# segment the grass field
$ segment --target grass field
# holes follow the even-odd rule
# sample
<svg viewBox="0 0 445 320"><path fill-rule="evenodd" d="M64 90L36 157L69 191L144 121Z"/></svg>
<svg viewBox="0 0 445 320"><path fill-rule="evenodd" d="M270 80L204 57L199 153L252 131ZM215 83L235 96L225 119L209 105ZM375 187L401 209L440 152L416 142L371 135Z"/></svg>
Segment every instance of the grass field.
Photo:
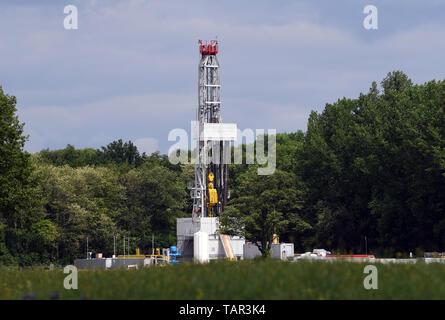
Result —
<svg viewBox="0 0 445 320"><path fill-rule="evenodd" d="M236 262L216 262L203 265L191 264L174 265L163 267L155 267L139 270L78 271L78 290L65 290L63 284L64 275L62 270L50 271L38 270L0 271L0 299L22 299L27 295L35 299L47 299L57 296L61 299L233 299L445 299L445 264L376 264L378 271L378 290L364 290L363 281L367 274L362 273L366 264L341 262L332 263L316 262L306 262L290 263L272 260L256 260Z"/></svg>

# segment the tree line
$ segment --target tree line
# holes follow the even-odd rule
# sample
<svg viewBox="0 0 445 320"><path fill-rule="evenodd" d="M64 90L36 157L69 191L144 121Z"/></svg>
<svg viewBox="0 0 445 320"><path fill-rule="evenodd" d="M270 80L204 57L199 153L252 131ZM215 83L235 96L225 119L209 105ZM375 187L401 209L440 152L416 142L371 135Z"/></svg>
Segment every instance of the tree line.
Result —
<svg viewBox="0 0 445 320"><path fill-rule="evenodd" d="M306 132L276 134L277 169L274 174L265 177L257 174L257 164L231 164L229 169L231 196L228 207L220 218L225 234L243 234L247 240L257 243L264 256L268 254L273 235L277 233L282 241L293 242L297 251L306 251L318 247L341 253L371 253L382 256L406 255L410 252L445 251L445 81L432 81L416 86L402 71L394 71L381 81L381 92L374 81L368 92L360 94L358 98L343 98L326 105L323 111L310 113ZM86 255L86 240L88 236L90 250L112 255L116 236L118 253L122 253L123 237L129 238L132 251L138 246L143 253L151 250L151 238L155 235L156 247L165 247L175 244L176 218L190 216L192 204L186 182L193 180L193 166L186 164L171 165L166 154L140 154L133 142L115 141L99 149L76 149L71 145L59 150L45 150L31 155L23 150L27 137L23 134L23 125L16 116L16 98L0 91L0 263L25 265L55 261L65 263Z"/></svg>

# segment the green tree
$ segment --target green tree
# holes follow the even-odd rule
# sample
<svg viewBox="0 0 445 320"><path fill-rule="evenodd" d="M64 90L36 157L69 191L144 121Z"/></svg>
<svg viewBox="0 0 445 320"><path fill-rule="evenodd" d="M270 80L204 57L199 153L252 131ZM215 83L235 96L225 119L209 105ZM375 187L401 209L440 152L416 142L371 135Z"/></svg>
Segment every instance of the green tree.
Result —
<svg viewBox="0 0 445 320"><path fill-rule="evenodd" d="M49 149L43 149L37 154L33 156L44 163L52 164L58 166L68 165L72 167L81 167L89 165L91 166L96 165L101 165L105 164L103 154L100 150L96 150L91 148L79 149L75 149L75 147L69 144L68 144L65 149L62 149L50 151Z"/></svg>
<svg viewBox="0 0 445 320"><path fill-rule="evenodd" d="M238 177L238 187L233 198L225 211L220 217L221 227L221 232L233 235L240 235L245 237L247 241L251 241L257 245L263 256L269 256L274 233L280 235L285 230L292 230L297 233L311 227L299 217L299 213L302 207L301 195L295 186L295 178L292 173L276 170L274 174L270 175L257 175L257 166L252 166L248 171Z"/></svg>
<svg viewBox="0 0 445 320"><path fill-rule="evenodd" d="M36 194L36 188L37 182L34 178L33 171L29 154L23 150L27 137L23 133L24 124L19 122L16 112L16 98L4 93L0 85L0 262L11 263L17 262L22 264L24 255L28 252L32 236L30 229L31 225L39 220L42 214L38 196Z"/></svg>
<svg viewBox="0 0 445 320"><path fill-rule="evenodd" d="M381 81L381 85L384 90L384 94L388 94L392 90L393 90L397 92L401 92L406 89L412 86L412 81L408 77L408 76L401 71L392 71L394 72L389 72L382 82Z"/></svg>
<svg viewBox="0 0 445 320"><path fill-rule="evenodd" d="M101 148L106 162L113 162L119 164L126 163L132 165L137 166L141 165L146 157L144 152L141 156L139 153L136 146L130 141L124 143L120 138L118 141L114 141L110 143L106 146Z"/></svg>
<svg viewBox="0 0 445 320"><path fill-rule="evenodd" d="M176 172L161 166L156 166L152 167L147 164L130 171L123 178L123 184L126 190L127 205L127 209L121 216L119 224L121 228L128 230L132 234L137 235L141 249L146 250L151 247L151 238L154 233L157 244L161 246L167 247L176 243L176 218L186 216L187 200L186 186L185 182Z"/></svg>
<svg viewBox="0 0 445 320"><path fill-rule="evenodd" d="M382 82L384 93L380 95L374 82L368 94L361 94L358 99L341 99L332 104L327 104L322 113L313 112L310 116L302 156L302 176L307 190L305 198L306 208L305 216L314 227L314 245L347 251L364 251L364 235L368 240L368 247L391 256L397 251L405 252L417 250L439 250L445 243L443 215L445 206L441 190L445 190L444 167L444 109L445 83L432 81L423 85L413 85L406 75L398 71L390 73Z"/></svg>
<svg viewBox="0 0 445 320"><path fill-rule="evenodd" d="M119 181L119 174L110 168L100 167L91 167L73 168L66 165L61 167L50 165L40 165L37 170L40 177L42 192L45 196L45 206L47 217L57 228L57 234L56 257L65 262L70 262L77 257L84 257L86 249L86 238L88 237L90 251L99 252L109 255L113 252L113 235L122 233L117 228L115 222L125 209L125 190Z"/></svg>

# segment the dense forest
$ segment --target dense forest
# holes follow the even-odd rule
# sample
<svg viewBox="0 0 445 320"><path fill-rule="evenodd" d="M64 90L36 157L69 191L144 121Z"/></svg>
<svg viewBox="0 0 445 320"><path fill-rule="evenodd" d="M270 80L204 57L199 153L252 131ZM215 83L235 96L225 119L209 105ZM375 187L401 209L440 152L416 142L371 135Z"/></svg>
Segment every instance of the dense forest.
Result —
<svg viewBox="0 0 445 320"><path fill-rule="evenodd" d="M343 98L334 103L328 103L320 114L314 111L309 116L306 132L283 133L276 136L277 169L273 175L257 175L256 164L230 164L231 199L221 219L225 233L242 233L248 240L258 241L263 252L267 253L274 232L284 241L293 242L297 252L321 248L336 252L365 253L365 245L369 253L381 256L405 255L409 252L445 251L445 81L432 81L416 86L402 71L388 73L381 83L381 92L374 81L368 91L355 99ZM87 236L90 250L109 256L113 253L113 238L118 238L117 251L122 254L123 236L129 239L131 251L138 247L143 252L151 251L152 234L157 248L176 244L175 236L176 218L190 216L192 205L186 183L193 179L193 166L189 164L170 164L167 155L140 153L132 142L114 141L99 149L77 149L71 145L59 150L45 150L32 154L24 151L25 142L24 127L16 115L16 98L4 93L0 86L0 265L26 265L48 263L71 263L75 257L85 257Z"/></svg>

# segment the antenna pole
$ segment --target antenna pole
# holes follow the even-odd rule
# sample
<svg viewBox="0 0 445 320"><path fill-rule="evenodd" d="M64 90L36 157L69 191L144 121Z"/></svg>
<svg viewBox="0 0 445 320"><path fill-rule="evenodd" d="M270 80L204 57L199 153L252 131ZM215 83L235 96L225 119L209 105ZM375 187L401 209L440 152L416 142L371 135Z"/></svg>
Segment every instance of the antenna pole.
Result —
<svg viewBox="0 0 445 320"><path fill-rule="evenodd" d="M366 252L366 256L368 254L367 251L368 253L367 244L367 238L365 235L365 244Z"/></svg>
<svg viewBox="0 0 445 320"><path fill-rule="evenodd" d="M116 258L116 233L114 233L114 243L113 241L114 245L113 243L114 249L114 258Z"/></svg>

